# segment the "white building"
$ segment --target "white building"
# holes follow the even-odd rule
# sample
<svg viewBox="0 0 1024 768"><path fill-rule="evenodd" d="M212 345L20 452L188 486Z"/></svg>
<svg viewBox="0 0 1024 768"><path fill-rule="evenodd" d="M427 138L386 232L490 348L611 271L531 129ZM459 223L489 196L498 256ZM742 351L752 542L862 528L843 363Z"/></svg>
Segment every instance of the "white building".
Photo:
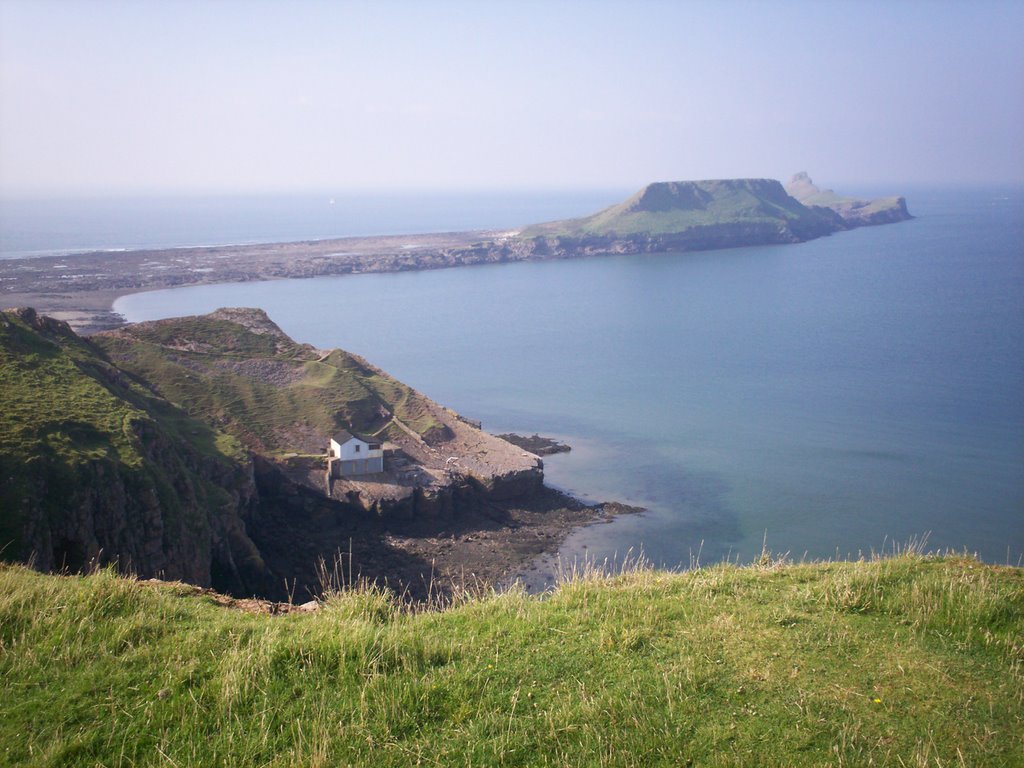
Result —
<svg viewBox="0 0 1024 768"><path fill-rule="evenodd" d="M332 474L336 476L346 476L367 474L383 472L383 443L375 439L364 439L353 435L346 431L340 431L330 439L330 453Z"/></svg>

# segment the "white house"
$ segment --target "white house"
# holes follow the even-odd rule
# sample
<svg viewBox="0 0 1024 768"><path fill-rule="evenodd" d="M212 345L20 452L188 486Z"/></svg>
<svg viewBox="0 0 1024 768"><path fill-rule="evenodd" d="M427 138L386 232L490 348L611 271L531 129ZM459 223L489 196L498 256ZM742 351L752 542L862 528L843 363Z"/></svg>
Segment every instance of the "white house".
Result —
<svg viewBox="0 0 1024 768"><path fill-rule="evenodd" d="M343 476L359 475L383 472L383 458L384 454L382 442L376 439L364 439L353 435L346 431L340 431L333 436L330 441L330 451L332 474Z"/></svg>

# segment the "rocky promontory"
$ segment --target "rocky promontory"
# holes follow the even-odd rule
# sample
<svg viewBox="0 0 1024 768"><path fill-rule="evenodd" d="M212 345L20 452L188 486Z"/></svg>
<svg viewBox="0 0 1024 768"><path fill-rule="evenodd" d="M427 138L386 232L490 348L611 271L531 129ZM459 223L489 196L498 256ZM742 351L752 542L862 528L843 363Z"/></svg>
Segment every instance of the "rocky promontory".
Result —
<svg viewBox="0 0 1024 768"><path fill-rule="evenodd" d="M823 190L816 186L806 172L801 172L794 175L786 186L786 191L791 197L812 208L828 210L839 216L847 227L868 226L900 222L912 218L907 208L905 197L896 196L873 199L862 199L837 195L833 190L827 189Z"/></svg>
<svg viewBox="0 0 1024 768"><path fill-rule="evenodd" d="M191 418L112 363L99 347L75 334L66 324L25 309L0 313L0 523L0 548L5 559L26 560L42 570L81 570L110 562L139 575L180 579L237 593L259 593L274 589L276 580L246 530L262 505L253 459L217 438L211 426Z"/></svg>

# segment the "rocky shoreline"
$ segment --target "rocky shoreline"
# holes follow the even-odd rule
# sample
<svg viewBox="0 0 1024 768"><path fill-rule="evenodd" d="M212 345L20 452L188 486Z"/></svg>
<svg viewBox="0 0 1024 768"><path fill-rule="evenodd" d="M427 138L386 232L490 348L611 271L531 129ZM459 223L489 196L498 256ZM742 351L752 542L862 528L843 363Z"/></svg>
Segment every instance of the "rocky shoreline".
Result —
<svg viewBox="0 0 1024 768"><path fill-rule="evenodd" d="M124 319L112 310L113 304L119 297L139 292L203 284L243 282L450 267L484 260L484 253L471 258L464 252L475 251L474 244L502 238L499 232L471 232L401 236L359 237L285 243L116 251L100 251L0 260L0 309L31 306L41 313L68 322L77 332L87 334L124 325Z"/></svg>
<svg viewBox="0 0 1024 768"><path fill-rule="evenodd" d="M273 473L260 479L261 493L280 499L279 510L252 522L250 533L260 551L277 571L290 573L291 590L287 595L279 589L261 595L276 600L290 599L301 603L319 595L323 587L368 581L385 585L411 603L444 597L466 589L503 589L520 582L531 592L540 592L556 583L559 573L558 551L566 536L580 527L607 522L617 516L644 510L615 503L589 505L570 495L542 484L513 498L497 498L478 487L449 488L452 503L418 510L402 504L389 507L382 513L324 499L299 486L272 479Z"/></svg>

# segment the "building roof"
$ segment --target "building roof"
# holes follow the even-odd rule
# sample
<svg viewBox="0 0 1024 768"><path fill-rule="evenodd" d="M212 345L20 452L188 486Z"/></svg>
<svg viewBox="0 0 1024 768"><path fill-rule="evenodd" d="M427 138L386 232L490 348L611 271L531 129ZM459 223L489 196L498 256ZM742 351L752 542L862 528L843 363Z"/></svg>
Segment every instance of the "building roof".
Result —
<svg viewBox="0 0 1024 768"><path fill-rule="evenodd" d="M373 443L378 444L383 444L384 441L380 438L371 438L365 437L351 433L345 430L339 430L332 435L332 440L336 442L340 445L344 445L351 440L355 439L367 444Z"/></svg>

